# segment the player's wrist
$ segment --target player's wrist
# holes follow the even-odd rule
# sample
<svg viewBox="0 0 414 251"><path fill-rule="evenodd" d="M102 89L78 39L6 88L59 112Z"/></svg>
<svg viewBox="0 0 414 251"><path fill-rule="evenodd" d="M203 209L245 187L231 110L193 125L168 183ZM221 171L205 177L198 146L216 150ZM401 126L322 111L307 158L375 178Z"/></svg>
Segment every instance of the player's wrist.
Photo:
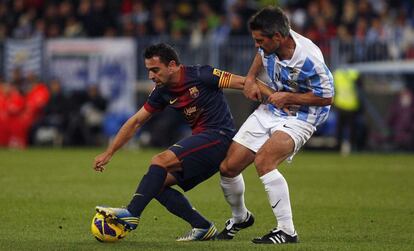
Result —
<svg viewBox="0 0 414 251"><path fill-rule="evenodd" d="M255 81L256 77L254 74L248 74L245 79L245 81Z"/></svg>
<svg viewBox="0 0 414 251"><path fill-rule="evenodd" d="M108 156L111 157L112 157L115 152L115 150L113 149L108 149L105 151Z"/></svg>
<svg viewBox="0 0 414 251"><path fill-rule="evenodd" d="M244 85L245 83L245 86L251 87L252 86L255 84L255 77L246 77L245 81Z"/></svg>
<svg viewBox="0 0 414 251"><path fill-rule="evenodd" d="M294 104L296 103L295 98L295 93L293 93L287 92L286 95L286 100L285 104L290 105Z"/></svg>

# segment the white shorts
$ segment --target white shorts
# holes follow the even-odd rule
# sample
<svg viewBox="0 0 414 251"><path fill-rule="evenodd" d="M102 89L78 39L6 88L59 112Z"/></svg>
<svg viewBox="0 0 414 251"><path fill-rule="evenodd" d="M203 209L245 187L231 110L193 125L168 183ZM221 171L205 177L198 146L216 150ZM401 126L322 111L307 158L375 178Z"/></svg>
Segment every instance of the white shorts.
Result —
<svg viewBox="0 0 414 251"><path fill-rule="evenodd" d="M275 116L272 112L267 109L266 105L260 105L247 119L232 140L246 147L255 152L257 152L261 147L271 136L276 131L282 131L288 134L293 140L295 145L293 153L288 159L289 163L293 157L299 150L309 139L315 131L316 129L312 124L299 120L295 117L288 117L284 118Z"/></svg>

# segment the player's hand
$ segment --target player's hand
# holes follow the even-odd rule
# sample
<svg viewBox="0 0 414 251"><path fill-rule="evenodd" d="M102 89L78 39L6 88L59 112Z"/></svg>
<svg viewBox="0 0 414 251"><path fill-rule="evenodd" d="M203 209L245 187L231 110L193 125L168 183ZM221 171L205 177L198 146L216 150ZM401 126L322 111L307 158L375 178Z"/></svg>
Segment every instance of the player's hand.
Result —
<svg viewBox="0 0 414 251"><path fill-rule="evenodd" d="M96 171L103 172L105 169L105 165L109 162L112 157L112 154L108 153L109 152L105 152L95 157L93 165L93 169Z"/></svg>
<svg viewBox="0 0 414 251"><path fill-rule="evenodd" d="M252 78L247 77L245 80L243 92L246 97L252 100L257 101L261 101L262 99L262 97L259 89L257 85L256 84L256 80L254 77Z"/></svg>
<svg viewBox="0 0 414 251"><path fill-rule="evenodd" d="M279 109L285 108L284 107L288 104L291 93L287 92L276 92L274 93L268 97L268 102L274 105Z"/></svg>

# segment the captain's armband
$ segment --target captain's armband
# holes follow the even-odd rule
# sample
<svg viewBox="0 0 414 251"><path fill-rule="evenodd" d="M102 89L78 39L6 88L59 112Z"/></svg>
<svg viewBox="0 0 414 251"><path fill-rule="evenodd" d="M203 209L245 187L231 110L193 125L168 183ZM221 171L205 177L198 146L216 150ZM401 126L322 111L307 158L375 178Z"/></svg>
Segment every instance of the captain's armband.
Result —
<svg viewBox="0 0 414 251"><path fill-rule="evenodd" d="M213 72L213 74L219 77L219 81L218 86L220 88L230 88L230 85L233 74L232 74L228 72L216 69L214 69Z"/></svg>

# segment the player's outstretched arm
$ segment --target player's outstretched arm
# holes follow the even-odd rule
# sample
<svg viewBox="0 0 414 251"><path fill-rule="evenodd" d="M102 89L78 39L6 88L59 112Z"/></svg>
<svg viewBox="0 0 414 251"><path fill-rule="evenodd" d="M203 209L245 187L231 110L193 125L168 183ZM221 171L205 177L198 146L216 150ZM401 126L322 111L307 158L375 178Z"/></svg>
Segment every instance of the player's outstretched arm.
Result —
<svg viewBox="0 0 414 251"><path fill-rule="evenodd" d="M282 108L289 105L296 105L317 106L324 106L331 105L333 100L332 98L325 98L317 96L311 92L303 93L280 92L275 92L275 93L270 96L269 95L268 102L273 104L274 105L279 108Z"/></svg>
<svg viewBox="0 0 414 251"><path fill-rule="evenodd" d="M243 90L244 87L245 77L233 74L231 76L230 82L228 88L234 89Z"/></svg>
<svg viewBox="0 0 414 251"><path fill-rule="evenodd" d="M258 52L253 61L245 80L243 93L246 97L252 100L258 101L262 100L262 98L261 93L256 84L256 78L258 75L263 66L261 56Z"/></svg>
<svg viewBox="0 0 414 251"><path fill-rule="evenodd" d="M140 110L126 121L118 132L114 139L107 148L106 151L95 157L93 167L97 171L103 171L105 166L110 160L115 152L131 139L135 134L140 127L151 117L151 113L147 111L143 106Z"/></svg>
<svg viewBox="0 0 414 251"><path fill-rule="evenodd" d="M268 102L274 104L276 107L281 108L291 105L303 105L322 106L331 105L334 99L330 98L324 98L317 96L311 92L305 93L278 92L277 92L271 88L262 81L256 78L256 84L261 93L263 97L268 97Z"/></svg>
<svg viewBox="0 0 414 251"><path fill-rule="evenodd" d="M256 78L255 80L255 84L256 84L260 92L263 97L268 97L272 95L276 91L271 88L265 83L259 79Z"/></svg>

